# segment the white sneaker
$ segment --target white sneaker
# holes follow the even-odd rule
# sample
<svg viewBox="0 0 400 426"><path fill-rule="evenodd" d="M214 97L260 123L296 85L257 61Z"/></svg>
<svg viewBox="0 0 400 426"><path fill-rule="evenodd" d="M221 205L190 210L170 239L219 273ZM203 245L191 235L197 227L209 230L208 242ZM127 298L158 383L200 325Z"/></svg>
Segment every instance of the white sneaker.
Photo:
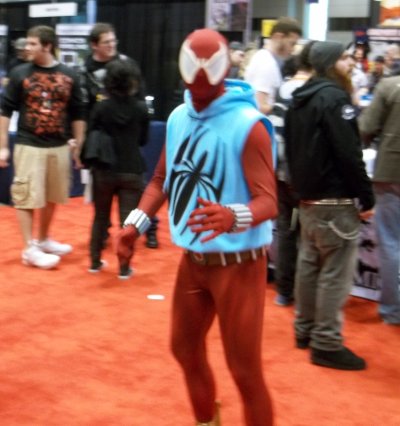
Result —
<svg viewBox="0 0 400 426"><path fill-rule="evenodd" d="M38 246L43 252L61 256L69 253L72 252L72 246L68 244L63 244L48 238L46 240L38 242L37 244Z"/></svg>
<svg viewBox="0 0 400 426"><path fill-rule="evenodd" d="M50 269L54 267L58 264L60 260L60 256L57 255L44 253L36 244L32 244L30 247L22 252L22 262L26 265L30 265L35 266L42 269Z"/></svg>

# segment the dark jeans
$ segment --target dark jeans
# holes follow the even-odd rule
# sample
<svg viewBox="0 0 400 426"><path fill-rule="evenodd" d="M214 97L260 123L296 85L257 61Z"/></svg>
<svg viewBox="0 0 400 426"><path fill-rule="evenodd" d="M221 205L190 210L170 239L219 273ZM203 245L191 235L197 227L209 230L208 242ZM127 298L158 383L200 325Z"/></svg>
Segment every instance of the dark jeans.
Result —
<svg viewBox="0 0 400 426"><path fill-rule="evenodd" d="M278 293L285 297L292 298L294 290L295 274L298 245L300 235L298 221L292 224L293 209L298 207L298 198L290 185L282 181L277 181L278 198L279 214L277 220L277 232L278 246L276 263L275 268L276 284Z"/></svg>
<svg viewBox="0 0 400 426"><path fill-rule="evenodd" d="M144 176L135 174L125 173L115 173L110 171L93 169L93 198L95 213L91 234L90 249L90 254L92 262L97 262L100 260L104 242L107 237L107 230L109 226L112 203L115 194L118 198L119 210L119 218L121 227L131 210L137 207L145 185Z"/></svg>

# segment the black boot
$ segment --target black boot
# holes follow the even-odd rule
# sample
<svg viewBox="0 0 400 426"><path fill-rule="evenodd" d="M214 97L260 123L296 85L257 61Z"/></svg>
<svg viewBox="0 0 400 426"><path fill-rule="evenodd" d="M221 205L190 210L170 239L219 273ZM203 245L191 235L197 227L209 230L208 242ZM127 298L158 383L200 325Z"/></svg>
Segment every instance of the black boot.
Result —
<svg viewBox="0 0 400 426"><path fill-rule="evenodd" d="M362 370L366 368L366 364L365 360L359 357L346 347L342 347L342 349L334 351L328 351L316 349L312 348L311 356L311 360L313 364L336 369L343 370Z"/></svg>
<svg viewBox="0 0 400 426"><path fill-rule="evenodd" d="M307 349L309 346L310 341L310 337L296 337L296 348L301 349Z"/></svg>

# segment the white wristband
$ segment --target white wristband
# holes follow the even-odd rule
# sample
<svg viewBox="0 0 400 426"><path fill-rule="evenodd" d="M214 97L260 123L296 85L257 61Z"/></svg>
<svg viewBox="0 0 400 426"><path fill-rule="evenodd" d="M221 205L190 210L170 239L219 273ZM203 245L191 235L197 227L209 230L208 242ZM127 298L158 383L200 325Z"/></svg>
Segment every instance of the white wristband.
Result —
<svg viewBox="0 0 400 426"><path fill-rule="evenodd" d="M146 230L150 227L151 223L150 219L146 213L139 209L135 209L130 212L130 213L124 222L124 227L129 226L135 226L135 227L139 233L141 235L146 232Z"/></svg>
<svg viewBox="0 0 400 426"><path fill-rule="evenodd" d="M242 204L229 204L224 207L228 208L234 213L235 221L232 227L228 232L231 233L236 233L241 232L249 228L253 222L253 218L251 210L246 205Z"/></svg>

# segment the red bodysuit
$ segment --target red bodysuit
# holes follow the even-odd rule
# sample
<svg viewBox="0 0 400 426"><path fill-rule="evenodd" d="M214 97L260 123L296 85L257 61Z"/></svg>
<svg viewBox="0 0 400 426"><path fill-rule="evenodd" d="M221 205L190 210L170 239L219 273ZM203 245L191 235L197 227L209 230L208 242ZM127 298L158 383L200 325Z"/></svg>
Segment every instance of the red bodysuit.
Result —
<svg viewBox="0 0 400 426"><path fill-rule="evenodd" d="M183 370L194 413L199 424L217 425L215 409L216 392L213 375L206 356L205 339L213 320L218 317L227 363L240 393L243 403L246 426L268 426L273 424L272 406L263 375L261 354L267 262L265 256L237 263L210 266L194 263L188 254L184 253L180 261L174 293L171 344L173 353ZM257 122L249 133L242 155L242 164L251 199L247 206L250 210L253 218L251 227L278 215L270 136L262 122ZM189 46L197 56L198 71L190 67L181 73L192 95L193 105L198 112L203 109L224 93L223 78L228 70L220 74L219 81L214 82L219 73L212 69L203 69L202 65L226 42L220 34L208 29L196 31L188 36ZM163 150L154 174L141 199L138 208L152 218L166 199L163 186L166 175L166 156ZM219 205L208 206L205 202L200 210L203 217L196 222L196 232L215 230L216 234L229 231L234 222L233 213Z"/></svg>

